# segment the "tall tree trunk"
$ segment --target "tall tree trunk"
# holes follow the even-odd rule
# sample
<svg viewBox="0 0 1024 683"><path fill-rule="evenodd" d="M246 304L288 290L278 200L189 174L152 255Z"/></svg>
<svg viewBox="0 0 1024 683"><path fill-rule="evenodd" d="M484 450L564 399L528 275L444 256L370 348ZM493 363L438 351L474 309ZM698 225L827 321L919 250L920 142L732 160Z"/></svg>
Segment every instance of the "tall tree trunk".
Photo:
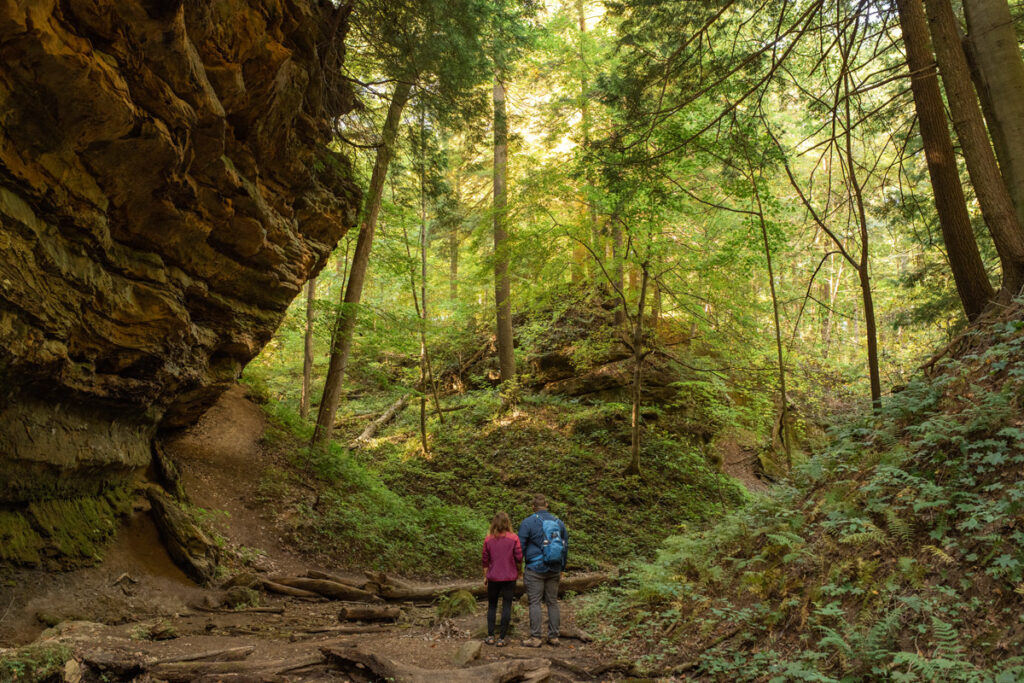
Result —
<svg viewBox="0 0 1024 683"><path fill-rule="evenodd" d="M863 193L858 177L852 149L852 122L850 98L850 76L848 70L844 70L843 78L845 123L844 130L848 179L857 211L857 215L860 232L860 256L857 269L861 288L867 338L867 348L870 388L873 410L878 411L881 406L880 374L877 341L877 330L869 272L869 238L866 214L863 199Z"/></svg>
<svg viewBox="0 0 1024 683"><path fill-rule="evenodd" d="M792 449L788 408L788 400L786 388L786 375L782 343L781 329L777 295L774 280L774 272L768 235L756 178L752 171L751 176L752 187L757 204L757 210L768 272L776 340L781 408L780 428L779 433L786 457L787 472L792 470Z"/></svg>
<svg viewBox="0 0 1024 683"><path fill-rule="evenodd" d="M575 5L577 16L579 35L578 53L580 73L580 81L579 106L581 114L581 125L583 141L583 148L586 154L590 147L590 132L591 126L589 102L589 85L587 75L585 44L587 30L586 19L585 0L576 0ZM597 218L597 214L592 195L594 185L589 167L587 168L584 196L587 212L587 221L589 229L592 249L595 254L603 254L604 250ZM600 269L598 264L591 262L590 275L591 282L598 282Z"/></svg>
<svg viewBox="0 0 1024 683"><path fill-rule="evenodd" d="M633 353L633 367L631 389L631 463L624 472L628 475L640 475L640 414L642 379L642 367L646 355L643 351L643 319L645 311L646 295L649 273L649 264L645 261L641 266L641 282L636 315L633 321L633 333L632 337Z"/></svg>
<svg viewBox="0 0 1024 683"><path fill-rule="evenodd" d="M456 301L458 293L459 238L459 230L461 226L461 173L457 168L455 179L455 203L459 218L452 226L448 237L449 243L449 295L452 302Z"/></svg>
<svg viewBox="0 0 1024 683"><path fill-rule="evenodd" d="M612 274L614 287L620 292L624 293L624 262L622 229L617 216L614 212L609 218L612 240ZM623 307L616 307L614 315L614 322L616 326L622 325L626 319L626 312L624 308L626 300L623 296Z"/></svg>
<svg viewBox="0 0 1024 683"><path fill-rule="evenodd" d="M978 90L990 106L991 116L989 128L1004 179L1015 207L1019 223L1024 226L1024 65L1007 0L964 0L963 4L968 31L968 39L979 77Z"/></svg>
<svg viewBox="0 0 1024 683"><path fill-rule="evenodd" d="M308 417L310 405L311 381L314 358L313 337L314 311L316 280L314 276L307 283L306 314L306 321L304 341L303 376L300 403L300 417L304 419Z"/></svg>
<svg viewBox="0 0 1024 683"><path fill-rule="evenodd" d="M925 6L940 73L945 88L955 130L963 151L964 159L982 211L1000 258L1003 294L1008 299L1019 293L1024 283L1024 233L995 157L971 80L969 67L959 38L956 19L949 0L925 0Z"/></svg>
<svg viewBox="0 0 1024 683"><path fill-rule="evenodd" d="M508 135L504 85L499 74L495 74L493 87L494 121L493 202L494 217L493 224L495 259L494 271L495 283L496 328L500 375L500 379L503 383L515 377L515 366L511 312L509 266L509 244L506 209L507 199L507 141Z"/></svg>
<svg viewBox="0 0 1024 683"><path fill-rule="evenodd" d="M976 319L995 295L984 268L972 230L961 185L934 66L934 60L921 0L897 0L897 4L916 110L941 228L955 283L968 320Z"/></svg>
<svg viewBox="0 0 1024 683"><path fill-rule="evenodd" d="M381 143L378 147L360 229L351 265L343 303L335 324L329 367L312 442L316 444L326 443L330 436L341 395L344 376L351 347L358 305L360 301L368 265L386 177L399 127L401 114L411 94L411 83L399 82L394 90L383 129Z"/></svg>

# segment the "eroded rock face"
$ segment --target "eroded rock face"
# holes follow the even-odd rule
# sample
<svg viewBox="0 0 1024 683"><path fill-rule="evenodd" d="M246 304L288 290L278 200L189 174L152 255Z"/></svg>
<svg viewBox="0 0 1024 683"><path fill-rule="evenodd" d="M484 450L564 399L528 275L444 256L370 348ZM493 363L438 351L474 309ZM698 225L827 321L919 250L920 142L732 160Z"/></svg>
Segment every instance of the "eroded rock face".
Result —
<svg viewBox="0 0 1024 683"><path fill-rule="evenodd" d="M0 333L0 503L11 504L53 495L88 494L103 482L150 462L150 440L157 429L192 422L270 338L287 306L355 219L360 199L346 158L329 150L329 120L352 107L352 96L339 79L346 16L325 0L0 0Z"/></svg>

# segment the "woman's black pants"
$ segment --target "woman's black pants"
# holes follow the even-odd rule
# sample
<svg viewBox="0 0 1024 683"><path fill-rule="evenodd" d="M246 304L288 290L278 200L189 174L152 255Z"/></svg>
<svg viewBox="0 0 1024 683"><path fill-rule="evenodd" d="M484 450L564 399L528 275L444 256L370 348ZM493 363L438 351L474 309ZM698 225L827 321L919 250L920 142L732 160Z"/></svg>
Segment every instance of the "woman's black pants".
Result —
<svg viewBox="0 0 1024 683"><path fill-rule="evenodd" d="M512 581L489 581L487 585L488 595L487 628L488 636L494 636L497 606L499 595L502 599L502 610L500 626L500 638L504 639L507 635L509 628L514 591L516 582Z"/></svg>

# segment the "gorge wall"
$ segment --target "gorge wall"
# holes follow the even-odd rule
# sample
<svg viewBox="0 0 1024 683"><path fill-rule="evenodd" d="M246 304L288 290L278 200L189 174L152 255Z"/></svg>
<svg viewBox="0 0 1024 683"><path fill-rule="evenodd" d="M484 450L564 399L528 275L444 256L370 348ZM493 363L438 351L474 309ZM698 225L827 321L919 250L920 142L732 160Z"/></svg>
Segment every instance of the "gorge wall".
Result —
<svg viewBox="0 0 1024 683"><path fill-rule="evenodd" d="M346 157L330 150L330 120L353 107L352 93L340 77L347 12L324 0L0 0L0 301L0 548L0 559L33 560L32 547L18 556L12 548L29 543L22 536L56 527L54 505L71 514L116 507L115 485L151 462L151 441L157 430L193 422L271 337L287 306L356 218L360 198Z"/></svg>

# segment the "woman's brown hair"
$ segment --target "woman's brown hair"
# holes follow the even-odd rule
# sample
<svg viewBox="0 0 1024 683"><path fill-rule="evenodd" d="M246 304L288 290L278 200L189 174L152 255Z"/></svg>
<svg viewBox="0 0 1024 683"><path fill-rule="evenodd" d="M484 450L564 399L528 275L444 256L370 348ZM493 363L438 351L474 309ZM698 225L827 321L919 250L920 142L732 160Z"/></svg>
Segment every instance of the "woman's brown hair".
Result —
<svg viewBox="0 0 1024 683"><path fill-rule="evenodd" d="M498 536L504 533L512 533L510 516L505 511L500 511L495 514L491 521L488 535L492 537Z"/></svg>

